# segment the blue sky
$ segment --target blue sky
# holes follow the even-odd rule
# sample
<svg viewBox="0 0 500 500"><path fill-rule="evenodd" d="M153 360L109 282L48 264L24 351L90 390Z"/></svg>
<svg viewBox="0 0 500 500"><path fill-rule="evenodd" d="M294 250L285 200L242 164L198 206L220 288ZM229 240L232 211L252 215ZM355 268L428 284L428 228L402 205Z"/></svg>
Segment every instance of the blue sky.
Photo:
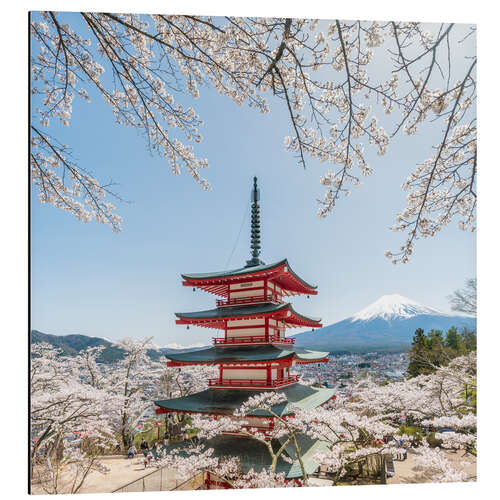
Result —
<svg viewBox="0 0 500 500"><path fill-rule="evenodd" d="M382 295L396 293L449 312L446 296L463 285L465 278L475 276L475 236L450 225L434 238L418 241L410 263L394 266L383 254L386 249L396 250L403 242L406 235L389 230L406 201L400 186L417 163L430 156L437 129L431 124L415 137L398 136L383 157L369 149L368 159L375 173L338 204L334 214L325 219L317 218L317 199L323 195L319 179L326 166L310 159L306 171L297 165L294 156L284 151L283 137L291 133L284 103L272 101L272 112L268 116L238 105L203 87L200 98L192 103L204 122L202 143L196 148L199 155L208 158L211 167L204 172L213 189L203 192L186 171L175 177L164 160L148 153L144 139L133 130L115 125L113 115L100 96L93 95L91 105L75 100L70 128L51 126L51 133L73 148L77 161L103 180L113 179L119 183L116 190L131 203L118 203L118 213L124 218L123 231L117 235L106 225L79 222L68 214L37 201L35 192L32 197L32 327L46 333L59 334L79 333L110 338L153 336L158 345L205 343L216 332L205 329L175 326L174 311L190 311L213 307L215 296L181 286L180 273L224 270L238 235L249 200L252 176L258 175L261 191L263 260L268 263L287 257L296 272L318 286L319 296L292 300L299 311L323 318L324 325L335 322L358 311ZM249 257L249 219L248 215L228 268L241 267Z"/></svg>

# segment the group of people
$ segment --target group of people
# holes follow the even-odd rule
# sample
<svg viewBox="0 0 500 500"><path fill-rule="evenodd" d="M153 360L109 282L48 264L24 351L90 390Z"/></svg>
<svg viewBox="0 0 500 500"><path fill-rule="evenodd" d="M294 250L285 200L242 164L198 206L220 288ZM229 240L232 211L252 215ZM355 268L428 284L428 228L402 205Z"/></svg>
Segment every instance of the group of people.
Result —
<svg viewBox="0 0 500 500"><path fill-rule="evenodd" d="M166 434L162 442L154 441L150 449L148 442L143 438L142 438L140 446L141 451L144 456L144 465L146 466L150 464L153 459L156 460L160 457L160 453L162 450L166 450L169 445L169 436L170 435ZM133 443L132 443L129 449L128 448L127 458L133 458L138 454L137 449Z"/></svg>

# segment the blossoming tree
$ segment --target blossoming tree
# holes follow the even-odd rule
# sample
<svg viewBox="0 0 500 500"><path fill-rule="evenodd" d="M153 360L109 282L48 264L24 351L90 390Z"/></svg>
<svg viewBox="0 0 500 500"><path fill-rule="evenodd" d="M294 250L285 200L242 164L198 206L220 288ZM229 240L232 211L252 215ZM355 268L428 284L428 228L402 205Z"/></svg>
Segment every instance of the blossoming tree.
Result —
<svg viewBox="0 0 500 500"><path fill-rule="evenodd" d="M164 369L164 364L151 358L150 353L155 347L149 338L136 341L127 338L116 343L123 352L122 358L110 364L99 363L99 357L104 347L90 347L73 357L62 355L61 351L43 343L33 344L31 359L31 426L32 442L31 453L32 476L47 493L78 492L91 471L106 472L106 468L96 458L101 452L114 448L118 438L126 448L133 439L137 423L151 405L153 400L164 395L164 388L160 382ZM189 380L185 388L179 380L180 388L185 392L198 387Z"/></svg>
<svg viewBox="0 0 500 500"><path fill-rule="evenodd" d="M183 92L197 99L202 85L208 85L240 105L245 103L263 114L281 104L288 114L292 134L285 138L285 146L304 167L311 157L329 165L320 179L326 190L318 208L321 218L331 213L341 196L371 172L363 145L368 142L382 156L398 133L413 135L427 122L437 122L442 126L431 156L417 165L402 187L407 193L407 208L398 216L395 230L406 232L408 238L398 251L385 253L395 262L407 262L417 238L432 236L455 218L462 229L475 229L476 194L475 52L459 55L465 39L475 34L475 28L443 24L430 28L419 23L395 22L328 21L282 18L256 18L80 13L83 28L66 23L64 14L47 12L32 16L31 33L37 44L32 57L32 93L41 104L34 109L40 119L32 124L31 173L42 203L51 203L85 221L94 219L120 231L121 219L106 196L117 196L110 185L98 180L72 158L69 148L48 133L52 119L69 126L74 98L89 101L90 88L101 94L112 110L118 124L133 127L144 135L149 148L165 157L174 175L186 169L204 190L210 187L201 172L209 163L196 155L193 145L201 141L201 119L193 108L180 105L173 96ZM387 67L387 76L379 77L372 67ZM376 116L384 115L384 128Z"/></svg>
<svg viewBox="0 0 500 500"><path fill-rule="evenodd" d="M84 445L105 447L112 438L111 418L107 410L108 392L97 386L87 383L78 368L82 364L85 354L76 360L62 355L60 351L47 344L33 344L30 372L31 398L31 467L32 479L37 481L46 493L68 492L75 493L79 491L87 475L93 470L105 472L106 468L96 460L95 452L84 450Z"/></svg>
<svg viewBox="0 0 500 500"><path fill-rule="evenodd" d="M265 487L288 484L281 475L276 474L276 463L288 442L293 442L300 462L301 451L295 438L300 432L328 444L327 451L319 452L314 458L329 474L335 484L353 474L372 457L379 457L382 464L385 455L394 453L401 443L412 447L412 456L423 474L435 482L465 481L471 479L450 461L444 450L463 450L475 456L477 424L475 413L475 404L469 396L475 389L476 367L475 353L452 360L447 366L436 367L435 373L385 385L380 385L370 380L362 380L349 399L339 397L318 408L305 411L295 408L293 418L280 418L271 432L264 433L252 428L245 419L258 410L272 411L272 406L284 401L282 395L270 391L250 398L233 415L213 419L202 416L193 416L193 426L199 429L197 444L188 444L183 450L177 449L163 457L157 465L173 468L186 479L202 469L223 471L235 487ZM238 463L215 457L205 441L225 432L236 432L260 442L268 449L271 459L271 467L241 473ZM402 412L418 426L436 430L434 440L440 445L431 447L425 437L420 440L400 433L401 416ZM283 438L281 447L273 449L272 440L278 437ZM442 427L451 427L454 432L438 432ZM301 485L308 485L307 476L304 472Z"/></svg>
<svg viewBox="0 0 500 500"><path fill-rule="evenodd" d="M477 364L476 351L467 355L453 359L445 366L435 366L435 371L428 375L421 375L402 382L396 382L383 386L368 382L358 388L355 399L351 404L357 411L375 415L389 422L397 423L403 411L405 418L410 417L415 424L437 431L444 426L448 426L447 432L435 432L434 439L441 443L438 447L430 448L427 439L423 438L420 445L414 449L419 456L417 460L423 469L429 473L433 481L440 482L467 480L464 472L455 468L446 457L443 449L464 450L471 455L476 455L477 426L475 397L476 391Z"/></svg>
<svg viewBox="0 0 500 500"><path fill-rule="evenodd" d="M191 425L199 430L197 443L188 442L182 452L177 449L161 458L157 465L173 468L185 479L202 470L211 470L228 479L233 487L280 487L300 484L285 481L284 474L276 474L276 464L279 458L286 460L285 447L292 443L299 463L302 457L296 436L303 434L327 444L327 449L313 458L328 471L335 484L344 479L370 458L391 453L400 440L412 445L414 460L433 482L468 480L464 472L450 462L445 450L463 450L465 457L476 454L477 419L475 413L476 371L476 354L472 353L453 359L445 366L436 366L432 373L381 386L367 378L360 381L349 400L338 397L322 407L306 411L294 408L294 418L282 418L275 414L275 426L266 432L253 428L249 420L256 411L273 412L272 407L283 402L284 395L269 391L250 398L232 415L211 419L201 416L193 416ZM114 446L117 435L131 441L136 423L154 398L164 394L165 367L146 354L153 346L150 339L139 341L124 340L119 344L124 351L123 359L110 365L98 363L101 348L88 348L75 357L63 356L60 351L46 344L34 344L32 348L31 372L32 476L47 493L79 492L88 475L93 471L105 473L106 469L96 457L103 450ZM208 440L224 432L238 432L247 437L258 441L268 449L271 465L267 468L242 472L237 459L229 457L217 458L208 444ZM417 425L433 431L434 443L399 434L402 412ZM173 395L201 390L196 380L205 379L194 374L176 382L180 388ZM302 466L303 475L300 485L308 485L308 479ZM280 447L273 445L279 437Z"/></svg>
<svg viewBox="0 0 500 500"><path fill-rule="evenodd" d="M152 342L152 337L138 341L127 338L117 342L117 347L121 348L125 353L122 359L113 364L108 381L108 389L115 407L113 411L113 422L115 431L119 433L124 447L128 448L132 442L137 423L143 416L147 409L151 407L151 400L156 394L156 388L153 383L160 375L163 366L160 362L152 360L148 353L149 350L158 350Z"/></svg>

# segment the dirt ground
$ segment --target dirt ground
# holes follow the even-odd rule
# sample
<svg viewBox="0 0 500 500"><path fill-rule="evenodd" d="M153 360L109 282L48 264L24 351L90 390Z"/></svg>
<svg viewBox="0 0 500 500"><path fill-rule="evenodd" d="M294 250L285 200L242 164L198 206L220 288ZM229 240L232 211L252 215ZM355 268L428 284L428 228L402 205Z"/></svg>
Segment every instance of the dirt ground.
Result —
<svg viewBox="0 0 500 500"><path fill-rule="evenodd" d="M140 458L128 459L122 456L118 457L105 457L101 462L110 470L107 474L102 474L93 470L86 479L79 493L109 493L135 480L147 475L156 470L153 466L145 469L141 454ZM38 485L32 485L32 494L45 494L44 490ZM176 485L175 477L172 473L172 488ZM66 478L63 477L63 483ZM64 490L59 493L65 493Z"/></svg>
<svg viewBox="0 0 500 500"><path fill-rule="evenodd" d="M135 480L144 477L157 469L150 467L144 468L142 457L130 459L121 456L105 458L101 462L110 470L106 475L92 470L79 493L109 493ZM431 479L419 470L413 455L409 452L405 461L394 461L395 475L387 480L387 484L422 483L431 482ZM476 480L476 458L461 451L455 453L447 451L447 457L452 463L456 464L456 468L465 470L470 480ZM332 484L330 480L311 478L310 482L311 486L328 486ZM178 482L173 471L165 471L168 476L167 483L173 488ZM32 494L45 494L42 488L38 485L32 485ZM461 462L467 462L465 468Z"/></svg>
<svg viewBox="0 0 500 500"><path fill-rule="evenodd" d="M426 483L431 482L431 479L420 471L413 455L409 452L405 461L394 461L395 473L393 477L387 479L387 484L421 483ZM445 451L448 459L454 464L457 469L465 471L469 480L475 480L477 475L476 468L476 458L469 454L466 456L464 451L459 451L455 453L451 451ZM467 462L467 465L464 467L461 462Z"/></svg>

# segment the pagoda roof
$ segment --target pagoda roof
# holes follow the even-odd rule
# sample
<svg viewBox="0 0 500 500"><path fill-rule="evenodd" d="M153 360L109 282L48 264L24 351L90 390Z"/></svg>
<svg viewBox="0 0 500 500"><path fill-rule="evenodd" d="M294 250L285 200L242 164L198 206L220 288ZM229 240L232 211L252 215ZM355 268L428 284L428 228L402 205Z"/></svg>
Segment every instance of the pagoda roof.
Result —
<svg viewBox="0 0 500 500"><path fill-rule="evenodd" d="M308 317L295 311L291 304L287 303L281 304L268 302L258 304L223 307L202 311L182 313L174 313L178 317L177 324L195 324L212 328L223 329L225 320L232 318L244 319L259 316L269 316L275 319L282 319L291 327L295 326L300 327L304 326L321 327L321 318Z"/></svg>
<svg viewBox="0 0 500 500"><path fill-rule="evenodd" d="M215 389L211 388L195 394L173 399L154 401L155 405L166 410L190 413L199 413L221 415L232 415L249 397L262 393L262 391L256 390L222 389ZM275 391L286 395L287 401L272 407L272 411L279 416L293 415L295 407L305 410L311 410L321 405L333 397L336 392L337 388L319 388L298 384L294 384ZM264 410L259 410L252 413L253 416L269 417L270 413Z"/></svg>
<svg viewBox="0 0 500 500"><path fill-rule="evenodd" d="M265 278L280 280L279 284L283 291L290 295L301 294L317 294L316 290L317 286L311 285L297 275L291 268L286 258L282 260L271 264L262 264L254 266L249 266L231 270L205 273L183 274L181 275L184 280L183 285L198 287L215 294L225 297L227 296L227 287L222 285L247 281L250 279Z"/></svg>
<svg viewBox="0 0 500 500"><path fill-rule="evenodd" d="M328 352L319 352L291 346L281 346L270 344L251 346L251 349L247 346L212 347L189 352L175 353L166 353L164 357L180 364L209 364L263 362L274 361L288 359L294 359L301 363L319 362L328 357Z"/></svg>
<svg viewBox="0 0 500 500"><path fill-rule="evenodd" d="M240 436L220 435L204 442L205 446L214 450L212 456L220 458L231 456L239 459L241 470L244 475L252 469L258 472L271 466L271 458L267 447L262 443L254 439ZM315 440L303 434L296 434L297 443L301 451L301 456L306 474L311 474L316 471L319 465L313 458L318 452L328 450L328 445L323 441ZM294 462L289 464L280 455L276 465L276 473L284 473L287 479L302 478L302 470L297 458L294 444L285 447L284 454ZM178 449L181 455L185 449L189 454L189 441L171 445L171 449ZM286 438L271 441L272 448L277 451Z"/></svg>

